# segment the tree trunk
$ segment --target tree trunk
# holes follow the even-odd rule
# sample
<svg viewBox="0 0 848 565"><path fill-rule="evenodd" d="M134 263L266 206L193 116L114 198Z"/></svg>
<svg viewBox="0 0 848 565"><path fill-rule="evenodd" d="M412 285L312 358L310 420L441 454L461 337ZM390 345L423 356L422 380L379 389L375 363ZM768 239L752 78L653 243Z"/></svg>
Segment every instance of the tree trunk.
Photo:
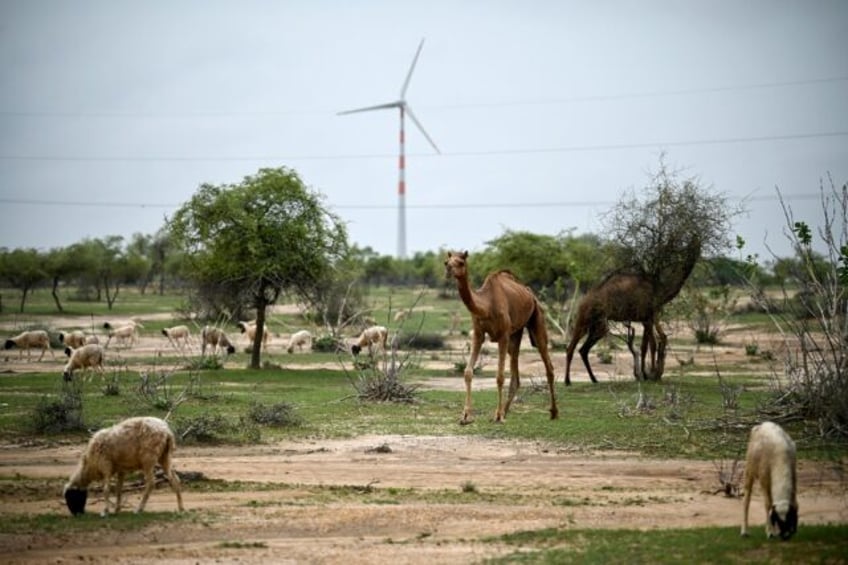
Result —
<svg viewBox="0 0 848 565"><path fill-rule="evenodd" d="M115 290L113 294L110 293L110 284L108 278L104 279L104 283L106 294L108 310L111 311L119 293L120 283L116 283Z"/></svg>
<svg viewBox="0 0 848 565"><path fill-rule="evenodd" d="M29 289L28 287L25 287L21 289L22 291L22 295L20 305L20 313L23 313L25 305L26 299Z"/></svg>
<svg viewBox="0 0 848 565"><path fill-rule="evenodd" d="M260 292L256 300L256 330L252 347L250 369L261 369L261 350L265 329L267 301L264 296L264 292Z"/></svg>
<svg viewBox="0 0 848 565"><path fill-rule="evenodd" d="M59 298L58 291L59 277L55 276L53 279L52 290L52 295L55 303L59 312L63 312L63 308Z"/></svg>

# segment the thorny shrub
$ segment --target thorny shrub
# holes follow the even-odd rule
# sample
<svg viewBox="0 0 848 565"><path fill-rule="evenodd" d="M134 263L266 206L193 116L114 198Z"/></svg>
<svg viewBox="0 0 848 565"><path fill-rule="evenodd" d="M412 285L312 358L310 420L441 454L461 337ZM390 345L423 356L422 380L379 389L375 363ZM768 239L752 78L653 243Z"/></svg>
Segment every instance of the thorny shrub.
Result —
<svg viewBox="0 0 848 565"><path fill-rule="evenodd" d="M783 285L782 294L776 298L769 296L755 280L751 281L755 300L770 316L784 340L782 366L775 371L773 403L763 410L772 420L785 421L802 419L814 423L820 436L848 439L848 294L848 183L837 189L832 178L828 177L829 187L820 182L820 201L824 219L823 224L813 231L805 221L795 219L790 208L778 193L788 228L785 232L796 254L790 282ZM814 231L824 252L814 251ZM802 299L792 296L795 288Z"/></svg>

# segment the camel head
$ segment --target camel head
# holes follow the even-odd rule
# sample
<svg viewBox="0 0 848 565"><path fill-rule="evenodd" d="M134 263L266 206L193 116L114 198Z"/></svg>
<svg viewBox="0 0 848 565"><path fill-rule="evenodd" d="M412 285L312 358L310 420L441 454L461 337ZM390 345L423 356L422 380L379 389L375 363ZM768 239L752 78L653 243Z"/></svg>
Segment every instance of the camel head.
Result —
<svg viewBox="0 0 848 565"><path fill-rule="evenodd" d="M448 251L447 254L447 258L444 263L445 265L445 274L446 278L459 278L467 276L467 266L468 250L461 253Z"/></svg>

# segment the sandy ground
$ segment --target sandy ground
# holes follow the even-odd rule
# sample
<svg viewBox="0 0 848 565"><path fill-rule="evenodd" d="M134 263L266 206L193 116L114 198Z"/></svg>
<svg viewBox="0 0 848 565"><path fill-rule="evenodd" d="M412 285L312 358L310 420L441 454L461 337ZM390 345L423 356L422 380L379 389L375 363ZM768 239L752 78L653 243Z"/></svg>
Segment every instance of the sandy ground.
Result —
<svg viewBox="0 0 848 565"><path fill-rule="evenodd" d="M373 563L414 564L467 563L512 552L515 548L483 539L515 531L545 528L634 528L643 529L740 525L742 500L718 494L718 468L711 461L646 459L629 453L586 453L534 442L504 441L475 437L365 436L342 440L290 441L251 447L179 447L175 459L177 470L199 472L209 479L250 483L234 492L209 492L190 482L184 483L184 500L190 519L168 522L121 533L106 528L74 533L0 535L3 563L135 563L153 561L168 563ZM10 487L0 492L0 519L8 520L24 514L54 513L72 521L61 497L61 481L70 476L83 445L0 445L0 479ZM848 499L844 477L828 465L802 462L799 469L801 524L848 522ZM382 492L382 504L363 496L331 497L331 503L316 502L314 488L335 486ZM9 355L0 365L0 371L61 370L62 356L31 364ZM147 510L173 512L177 502L166 485L152 494ZM113 353L129 358L165 349L162 339L146 336L135 348ZM408 501L417 497L392 497L392 489L413 489L417 493L442 493L437 502ZM752 532L762 534L762 499L757 492L752 503ZM629 360L625 355L613 366L599 366L599 377L628 370ZM462 378L428 379L429 386L462 387ZM97 512L103 507L99 492L92 491L88 511ZM280 362L285 335L272 339L272 350ZM538 356L529 354L521 370L537 371ZM134 508L141 494L136 490L129 492L124 508ZM476 379L474 387L491 386L494 378ZM51 485L51 493L32 491L38 483ZM561 388L561 354L556 367ZM574 378L586 379L580 366ZM477 492L462 493L471 484Z"/></svg>

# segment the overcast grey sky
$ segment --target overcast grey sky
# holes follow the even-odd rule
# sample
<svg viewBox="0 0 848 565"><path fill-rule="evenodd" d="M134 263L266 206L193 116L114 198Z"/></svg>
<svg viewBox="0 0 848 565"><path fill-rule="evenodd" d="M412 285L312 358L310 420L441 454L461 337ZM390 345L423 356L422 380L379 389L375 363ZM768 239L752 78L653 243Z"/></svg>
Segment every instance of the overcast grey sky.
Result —
<svg viewBox="0 0 848 565"><path fill-rule="evenodd" d="M829 173L839 186L848 180L848 6L845 0L609 1L329 1L76 1L0 0L0 246L49 248L69 245L87 237L151 233L203 183L234 183L264 167L289 166L326 197L326 204L348 224L351 241L388 255L396 252L398 112L384 111L338 116L339 111L396 100L419 41L426 38L406 99L443 154L437 155L407 120L407 233L409 254L446 247L476 250L507 229L549 234L599 232L602 216L626 190L643 187L663 151L667 162L735 201L745 198L750 212L734 226L754 251L766 256L765 243L783 256L789 253L775 187L779 187L797 218L820 223L819 181Z"/></svg>

